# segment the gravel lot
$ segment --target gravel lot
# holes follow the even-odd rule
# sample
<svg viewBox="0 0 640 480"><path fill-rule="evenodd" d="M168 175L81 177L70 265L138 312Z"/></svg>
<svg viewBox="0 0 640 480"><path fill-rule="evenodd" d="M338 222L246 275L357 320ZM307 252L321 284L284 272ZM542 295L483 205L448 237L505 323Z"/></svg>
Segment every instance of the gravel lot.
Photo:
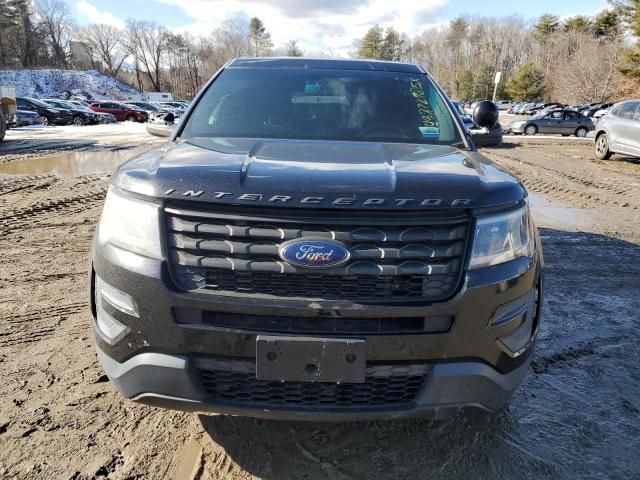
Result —
<svg viewBox="0 0 640 480"><path fill-rule="evenodd" d="M348 479L371 478L487 479L492 478L640 478L640 181L640 161L619 157L607 162L593 160L591 142L568 139L506 137L503 147L483 150L487 156L521 177L530 192L543 239L547 265L543 324L531 372L509 406L497 416L465 415L440 422L418 421L327 424L279 422L166 411L125 402L113 389L96 361L90 332L85 290L88 250L108 183L108 174L119 161L164 141L144 134L143 125L125 124L111 126L55 128L9 131L0 152L0 379L0 478L43 479L111 478L115 479L168 478L196 469L198 478Z"/></svg>

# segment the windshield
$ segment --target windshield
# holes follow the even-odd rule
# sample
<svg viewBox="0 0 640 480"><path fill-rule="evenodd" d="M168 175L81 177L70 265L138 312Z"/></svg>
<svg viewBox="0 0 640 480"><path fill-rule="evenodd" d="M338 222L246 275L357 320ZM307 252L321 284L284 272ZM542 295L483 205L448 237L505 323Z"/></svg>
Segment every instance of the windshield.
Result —
<svg viewBox="0 0 640 480"><path fill-rule="evenodd" d="M460 134L442 96L425 74L331 69L316 69L232 68L224 71L211 85L197 104L182 133L181 138L204 137L239 137L420 143L453 144L461 141Z"/></svg>

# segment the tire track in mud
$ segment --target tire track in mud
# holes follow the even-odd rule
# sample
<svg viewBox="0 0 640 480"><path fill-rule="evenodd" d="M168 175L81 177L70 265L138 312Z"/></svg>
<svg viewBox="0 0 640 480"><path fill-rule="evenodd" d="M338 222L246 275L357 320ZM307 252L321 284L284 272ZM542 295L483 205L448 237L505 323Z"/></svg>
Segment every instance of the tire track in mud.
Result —
<svg viewBox="0 0 640 480"><path fill-rule="evenodd" d="M6 328L0 330L0 347L10 347L35 343L39 342L60 333L60 325L74 315L86 312L87 308L87 302L77 302L70 304L55 306L26 313L22 313L11 315L3 319L6 324ZM80 323L85 327L84 317L79 317ZM75 332L66 332L66 335L72 334Z"/></svg>
<svg viewBox="0 0 640 480"><path fill-rule="evenodd" d="M45 175L23 176L19 176L4 178L0 179L0 196L8 195L14 193L24 190L38 190L52 186L60 180L58 176L51 174L43 174Z"/></svg>
<svg viewBox="0 0 640 480"><path fill-rule="evenodd" d="M623 187L618 183L586 178L582 176L566 172L528 159L526 161L520 158L512 156L497 150L493 150L492 154L500 159L513 162L521 166L525 165L532 168L537 168L551 173L555 176L558 176L582 185L586 187L593 187L604 190L611 193L619 194L623 194L629 191L631 187ZM553 156L538 151L538 154L552 161L556 160Z"/></svg>
<svg viewBox="0 0 640 480"><path fill-rule="evenodd" d="M0 216L0 237L13 231L28 228L38 224L44 221L56 220L62 216L68 217L87 210L90 208L101 206L104 200L106 193L106 189L101 189L96 191L91 191L85 194L73 196L65 197L61 199L35 203L25 207L17 209L7 215Z"/></svg>
<svg viewBox="0 0 640 480"><path fill-rule="evenodd" d="M624 197L618 200L605 197L609 195L624 195L632 188L621 188L612 183L587 179L577 175L570 174L532 162L522 160L495 150L490 154L497 162L501 163L516 175L528 189L534 192L554 195L561 200L570 202L580 207L590 207L595 203L605 206L618 206L627 207L631 199ZM549 176L541 176L539 170L549 171ZM570 184L562 179L572 182L577 188L572 188ZM594 191L586 190L593 187Z"/></svg>

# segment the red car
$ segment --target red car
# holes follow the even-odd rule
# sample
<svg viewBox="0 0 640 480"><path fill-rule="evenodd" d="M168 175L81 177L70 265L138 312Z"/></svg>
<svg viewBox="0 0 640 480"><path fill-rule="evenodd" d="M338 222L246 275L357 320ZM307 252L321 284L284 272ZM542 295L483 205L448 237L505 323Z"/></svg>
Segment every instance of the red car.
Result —
<svg viewBox="0 0 640 480"><path fill-rule="evenodd" d="M109 113L115 116L118 121L125 121L145 122L148 120L148 116L146 112L128 105L112 101L100 101L96 102L92 102L89 106L90 109L97 112L105 113Z"/></svg>

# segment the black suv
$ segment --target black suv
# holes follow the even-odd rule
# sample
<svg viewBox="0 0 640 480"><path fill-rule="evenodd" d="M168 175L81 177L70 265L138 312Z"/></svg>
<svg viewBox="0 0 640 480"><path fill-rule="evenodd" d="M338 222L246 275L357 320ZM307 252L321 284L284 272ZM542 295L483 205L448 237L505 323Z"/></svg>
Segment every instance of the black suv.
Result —
<svg viewBox="0 0 640 480"><path fill-rule="evenodd" d="M46 99L45 102L55 108L71 112L73 124L78 126L95 124L100 123L100 118L98 114L85 107L72 104L62 100L54 99Z"/></svg>
<svg viewBox="0 0 640 480"><path fill-rule="evenodd" d="M344 420L422 415L441 416L469 406L493 412L505 404L526 375L537 333L542 295L542 250L522 183L480 155L443 92L427 72L417 65L371 61L256 58L232 60L204 87L168 144L123 164L113 176L93 246L90 271L90 302L98 356L109 378L123 395L138 402L173 408L285 419ZM474 110L474 123L487 129L497 122L497 106L482 101Z"/></svg>
<svg viewBox="0 0 640 480"><path fill-rule="evenodd" d="M45 125L66 125L71 123L73 119L73 115L70 111L63 109L55 108L40 100L27 97L16 97L17 107L20 110L27 110L35 112L39 114L42 120Z"/></svg>

